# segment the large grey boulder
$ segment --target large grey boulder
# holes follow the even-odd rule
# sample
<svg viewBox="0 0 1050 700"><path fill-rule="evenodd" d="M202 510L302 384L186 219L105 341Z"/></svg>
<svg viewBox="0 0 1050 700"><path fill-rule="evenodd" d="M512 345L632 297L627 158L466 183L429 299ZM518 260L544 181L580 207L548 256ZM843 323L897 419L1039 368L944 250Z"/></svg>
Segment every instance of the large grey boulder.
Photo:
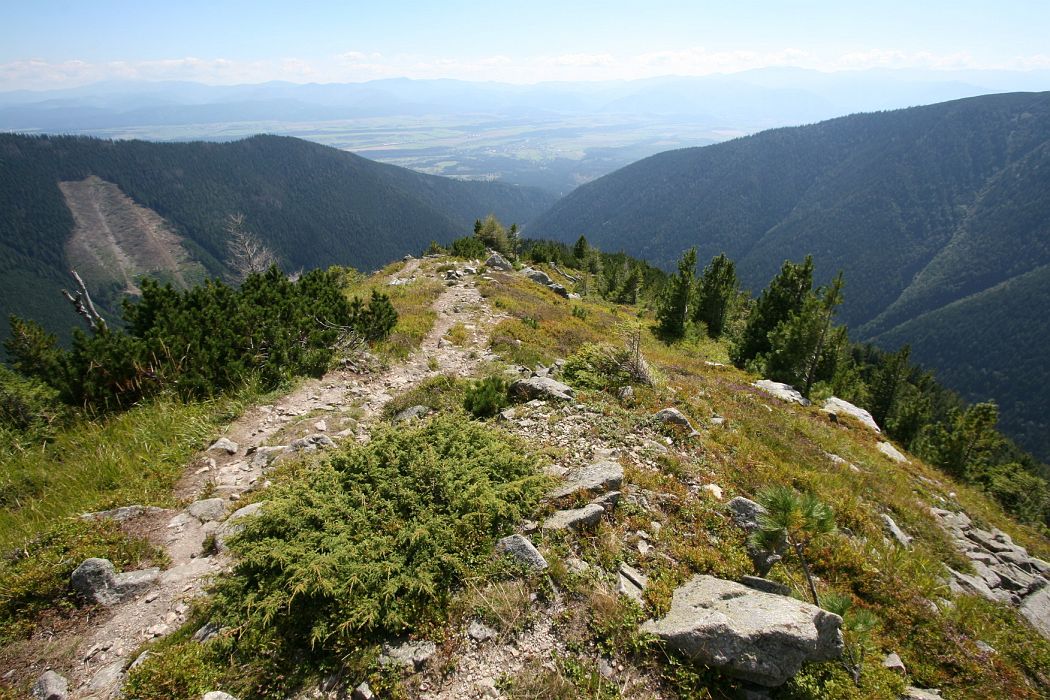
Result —
<svg viewBox="0 0 1050 700"><path fill-rule="evenodd" d="M804 397L790 385L770 380L763 379L753 383L754 386L775 397L783 401L796 403L803 406L807 406L812 405L810 401Z"/></svg>
<svg viewBox="0 0 1050 700"><path fill-rule="evenodd" d="M574 391L571 387L548 377L531 377L513 382L509 389L511 396L522 400L543 399L573 400Z"/></svg>
<svg viewBox="0 0 1050 700"><path fill-rule="evenodd" d="M598 523L605 511L602 505L595 503L590 503L582 508L557 511L546 519L542 524L542 529L549 530L578 530L594 526Z"/></svg>
<svg viewBox="0 0 1050 700"><path fill-rule="evenodd" d="M64 677L52 670L48 670L39 677L33 687L31 696L37 700L65 700L69 697L68 690L68 680Z"/></svg>
<svg viewBox="0 0 1050 700"><path fill-rule="evenodd" d="M826 413L836 416L845 415L854 419L878 433L882 431L868 411L842 399L833 396L827 399L824 404L823 409Z"/></svg>
<svg viewBox="0 0 1050 700"><path fill-rule="evenodd" d="M484 262L485 266L496 270L509 271L513 269L512 264L498 252L493 252Z"/></svg>
<svg viewBox="0 0 1050 700"><path fill-rule="evenodd" d="M758 591L737 583L699 574L674 592L671 607L666 617L644 623L641 631L658 635L668 646L705 665L750 682L771 687L781 685L797 673L803 663L836 659L842 655L841 617L793 598Z"/></svg>
<svg viewBox="0 0 1050 700"><path fill-rule="evenodd" d="M545 570L549 564L528 538L519 534L514 534L499 540L496 545L496 550L507 554L535 570Z"/></svg>
<svg viewBox="0 0 1050 700"><path fill-rule="evenodd" d="M112 605L147 588L156 582L159 577L159 569L155 568L116 574L114 565L107 559L89 558L74 570L71 576L71 585L74 591L90 602L105 605Z"/></svg>
<svg viewBox="0 0 1050 700"><path fill-rule="evenodd" d="M531 280L540 284L547 286L554 284L553 279L546 273L540 270L536 270L532 268L525 268L522 272Z"/></svg>
<svg viewBox="0 0 1050 700"><path fill-rule="evenodd" d="M622 483L624 474L623 466L617 461L610 459L603 459L571 471L566 474L564 483L549 493L549 498L558 499L581 493L588 493L597 494L619 489Z"/></svg>

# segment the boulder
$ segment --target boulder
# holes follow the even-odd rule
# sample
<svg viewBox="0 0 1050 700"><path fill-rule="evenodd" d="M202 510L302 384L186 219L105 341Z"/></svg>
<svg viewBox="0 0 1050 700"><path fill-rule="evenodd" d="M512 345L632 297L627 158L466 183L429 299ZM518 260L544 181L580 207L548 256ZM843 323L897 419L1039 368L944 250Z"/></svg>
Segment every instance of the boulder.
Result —
<svg viewBox="0 0 1050 700"><path fill-rule="evenodd" d="M886 655L883 660L882 665L886 669L905 675L907 672L906 667L898 654L894 652Z"/></svg>
<svg viewBox="0 0 1050 700"><path fill-rule="evenodd" d="M354 690L351 696L352 700L375 700L376 697L367 682L361 682Z"/></svg>
<svg viewBox="0 0 1050 700"><path fill-rule="evenodd" d="M880 452L893 461L900 463L908 463L908 458L889 442L879 442L877 448Z"/></svg>
<svg viewBox="0 0 1050 700"><path fill-rule="evenodd" d="M114 565L107 559L89 558L74 570L71 576L71 585L75 592L90 602L105 605L112 605L151 586L159 577L159 569L155 568L116 574Z"/></svg>
<svg viewBox="0 0 1050 700"><path fill-rule="evenodd" d="M812 403L791 386L786 384L764 379L753 383L754 386L783 401L796 403L803 406L808 406Z"/></svg>
<svg viewBox="0 0 1050 700"><path fill-rule="evenodd" d="M494 252L485 260L484 265L489 268L502 271L511 271L513 268L512 264L503 256L498 252Z"/></svg>
<svg viewBox="0 0 1050 700"><path fill-rule="evenodd" d="M467 633L470 639L480 643L496 637L497 631L477 620L473 620L468 626Z"/></svg>
<svg viewBox="0 0 1050 700"><path fill-rule="evenodd" d="M52 670L48 670L39 677L33 687L31 696L37 700L65 700L69 697L68 690L68 681L66 678Z"/></svg>
<svg viewBox="0 0 1050 700"><path fill-rule="evenodd" d="M669 407L656 412L653 416L663 424L670 425L686 429L691 436L700 434L682 412L675 408Z"/></svg>
<svg viewBox="0 0 1050 700"><path fill-rule="evenodd" d="M543 522L541 528L547 530L577 530L593 526L598 523L605 511L601 504L592 503L578 509L561 510L554 513Z"/></svg>
<svg viewBox="0 0 1050 700"><path fill-rule="evenodd" d="M623 466L619 462L609 459L603 459L578 469L571 470L567 473L563 484L550 492L549 497L553 499L558 499L581 493L597 494L619 489L622 483L624 474Z"/></svg>
<svg viewBox="0 0 1050 700"><path fill-rule="evenodd" d="M749 588L768 593L785 596L791 596L791 589L787 586L778 582L764 578L755 576L742 576L741 583Z"/></svg>
<svg viewBox="0 0 1050 700"><path fill-rule="evenodd" d="M823 409L826 413L837 416L844 415L848 416L868 427L877 433L881 433L881 429L868 411L840 398L834 396L827 399L824 404Z"/></svg>
<svg viewBox="0 0 1050 700"><path fill-rule="evenodd" d="M496 550L507 554L535 570L543 570L547 568L548 564L545 559L528 538L519 534L514 534L499 540L496 545Z"/></svg>
<svg viewBox="0 0 1050 700"><path fill-rule="evenodd" d="M700 663L741 679L764 686L779 686L796 674L804 662L838 659L843 651L840 617L809 604L795 599L754 590L741 584L704 575L698 575L674 592L670 609L666 616L643 624L642 631L658 635L666 644Z"/></svg>
<svg viewBox="0 0 1050 700"><path fill-rule="evenodd" d="M568 291L563 285L556 283L552 283L545 286L549 289L560 296L567 299L571 297Z"/></svg>
<svg viewBox="0 0 1050 700"><path fill-rule="evenodd" d="M512 396L522 400L545 399L572 400L574 391L571 387L548 377L531 377L513 382L510 386L509 391Z"/></svg>
<svg viewBox="0 0 1050 700"><path fill-rule="evenodd" d="M540 270L536 270L532 268L527 268L522 271L530 280L546 286L548 286L554 283L553 279L546 273Z"/></svg>
<svg viewBox="0 0 1050 700"><path fill-rule="evenodd" d="M219 521L225 517L226 511L226 503L224 499L220 498L209 498L191 503L185 511L202 522Z"/></svg>
<svg viewBox="0 0 1050 700"><path fill-rule="evenodd" d="M228 438L222 437L217 440L208 448L207 452L224 452L230 455L236 454L239 449L239 445Z"/></svg>

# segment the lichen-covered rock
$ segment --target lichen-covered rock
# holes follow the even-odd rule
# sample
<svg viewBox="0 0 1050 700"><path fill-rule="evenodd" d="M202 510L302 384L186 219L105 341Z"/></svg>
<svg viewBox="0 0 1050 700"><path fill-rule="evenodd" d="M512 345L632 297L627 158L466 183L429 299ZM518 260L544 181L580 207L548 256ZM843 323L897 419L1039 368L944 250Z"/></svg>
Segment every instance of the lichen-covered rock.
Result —
<svg viewBox="0 0 1050 700"><path fill-rule="evenodd" d="M31 696L37 700L65 700L69 697L68 692L68 680L64 677L52 670L48 670L39 677L33 687Z"/></svg>
<svg viewBox="0 0 1050 700"><path fill-rule="evenodd" d="M547 561L526 536L515 534L503 538L496 543L496 550L507 554L535 570L545 570L548 566Z"/></svg>
<svg viewBox="0 0 1050 700"><path fill-rule="evenodd" d="M684 414L676 408L670 407L656 412L653 416L659 421L667 425L671 425L686 429L690 435L699 435L699 433Z"/></svg>
<svg viewBox="0 0 1050 700"><path fill-rule="evenodd" d="M836 659L842 655L841 617L793 598L758 591L737 583L699 574L674 592L670 609L666 616L643 624L642 631L658 635L666 644L700 663L744 680L770 687L780 685L797 673L803 663Z"/></svg>

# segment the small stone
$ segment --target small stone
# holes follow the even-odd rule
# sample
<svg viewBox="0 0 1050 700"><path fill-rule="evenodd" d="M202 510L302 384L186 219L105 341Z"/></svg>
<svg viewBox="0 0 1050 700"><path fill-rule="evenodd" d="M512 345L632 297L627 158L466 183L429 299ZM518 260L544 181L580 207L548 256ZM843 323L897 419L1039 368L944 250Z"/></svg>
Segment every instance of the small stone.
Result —
<svg viewBox="0 0 1050 700"><path fill-rule="evenodd" d="M436 652L436 645L429 641L417 641L413 642L406 642L397 646L383 644L383 652L379 658L380 665L385 666L395 665L420 671L426 663Z"/></svg>
<svg viewBox="0 0 1050 700"><path fill-rule="evenodd" d="M469 624L467 633L470 638L477 642L483 642L493 638L497 635L497 632L480 621L474 620Z"/></svg>
<svg viewBox="0 0 1050 700"><path fill-rule="evenodd" d="M192 638L195 641L199 643L205 643L216 637L220 633L220 628L218 624L213 622L208 622L196 631Z"/></svg>
<svg viewBox="0 0 1050 700"><path fill-rule="evenodd" d="M430 411L429 407L422 405L416 405L405 409L396 414L392 421L394 424L416 419L421 419L427 415Z"/></svg>
<svg viewBox="0 0 1050 700"><path fill-rule="evenodd" d="M568 529L577 530L596 525L606 510L599 504L592 503L582 508L557 511L546 519L541 526L546 530L564 530Z"/></svg>
<svg viewBox="0 0 1050 700"><path fill-rule="evenodd" d="M237 700L236 697L222 691L211 691L203 694L202 700Z"/></svg>
<svg viewBox="0 0 1050 700"><path fill-rule="evenodd" d="M691 436L699 435L687 417L682 412L675 408L669 407L656 412L653 417L666 425L670 425L686 429Z"/></svg>
<svg viewBox="0 0 1050 700"><path fill-rule="evenodd" d="M903 675L907 673L906 667L905 666L899 655L894 652L889 654L884 657L882 664L883 667Z"/></svg>
<svg viewBox="0 0 1050 700"><path fill-rule="evenodd" d="M363 682L354 689L352 696L352 700L374 700L376 697L367 682Z"/></svg>
<svg viewBox="0 0 1050 700"><path fill-rule="evenodd" d="M978 650L985 654L992 654L997 653L995 648L986 642L979 640L975 644Z"/></svg>
<svg viewBox="0 0 1050 700"><path fill-rule="evenodd" d="M314 429L319 432L327 432L328 428L326 421L323 419L317 421L314 425Z"/></svg>
<svg viewBox="0 0 1050 700"><path fill-rule="evenodd" d="M722 501L723 496L723 492L721 487L717 484L711 483L703 486L702 489L710 494L716 500Z"/></svg>

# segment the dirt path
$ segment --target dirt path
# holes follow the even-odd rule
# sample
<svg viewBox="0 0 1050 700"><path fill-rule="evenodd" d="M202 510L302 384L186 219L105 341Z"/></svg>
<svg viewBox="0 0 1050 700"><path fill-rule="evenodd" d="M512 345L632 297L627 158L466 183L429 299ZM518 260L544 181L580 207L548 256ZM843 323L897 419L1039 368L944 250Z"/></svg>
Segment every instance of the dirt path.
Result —
<svg viewBox="0 0 1050 700"><path fill-rule="evenodd" d="M406 360L380 373L363 374L337 369L320 379L307 381L271 405L252 407L223 433L239 447L233 455L214 449L189 465L176 493L191 502L207 492L225 499L227 513L234 510L242 493L265 485L263 451L255 449L307 434L330 436L331 440L367 439L370 424L377 419L385 403L396 394L432 376L445 372L468 377L481 363L495 358L488 349L489 332L502 316L492 314L476 288L473 275L451 282L432 305L438 318L419 349ZM186 511L164 511L151 517L152 539L167 550L172 562L151 589L108 610L81 633L70 681L73 698L107 698L117 691L132 656L142 643L174 631L185 621L191 599L204 593L210 577L227 569L232 563L227 555L203 556L201 546L204 539L222 526L217 521L197 518ZM436 276L431 264L420 272L421 262L414 259L395 274L400 278ZM458 321L465 326L467 339L459 346L443 337Z"/></svg>

